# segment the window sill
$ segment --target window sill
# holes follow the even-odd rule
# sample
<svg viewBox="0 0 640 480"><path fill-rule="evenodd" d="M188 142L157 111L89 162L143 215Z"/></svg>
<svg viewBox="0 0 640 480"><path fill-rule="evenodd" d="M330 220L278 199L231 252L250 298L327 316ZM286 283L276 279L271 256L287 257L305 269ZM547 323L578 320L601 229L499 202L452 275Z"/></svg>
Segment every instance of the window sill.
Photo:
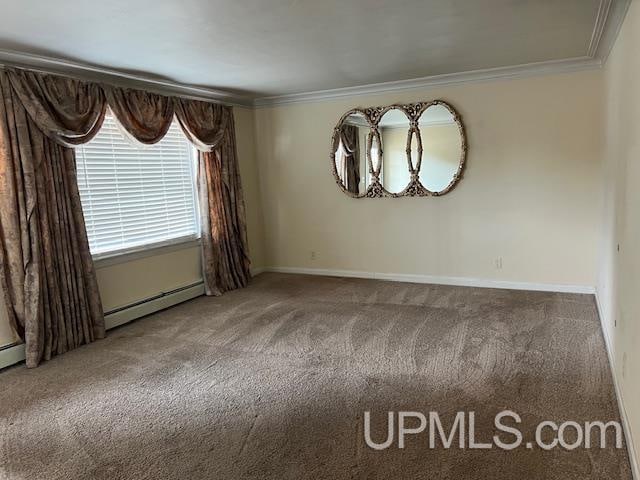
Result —
<svg viewBox="0 0 640 480"><path fill-rule="evenodd" d="M145 245L124 250L93 255L94 267L98 269L110 266L129 262L140 259L164 254L185 249L197 247L201 246L201 241L199 237L185 237L158 243Z"/></svg>

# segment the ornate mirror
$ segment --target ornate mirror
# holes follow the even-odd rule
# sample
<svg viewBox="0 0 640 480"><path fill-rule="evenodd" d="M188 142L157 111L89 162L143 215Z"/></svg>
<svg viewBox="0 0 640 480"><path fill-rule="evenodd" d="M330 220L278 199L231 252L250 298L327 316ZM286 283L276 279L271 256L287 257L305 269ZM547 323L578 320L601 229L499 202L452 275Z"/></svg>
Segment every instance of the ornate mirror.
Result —
<svg viewBox="0 0 640 480"><path fill-rule="evenodd" d="M334 130L332 141L331 159L334 176L341 189L350 196L358 198L364 197L439 196L450 192L461 178L465 166L467 147L464 127L460 117L450 104L439 100L429 102L352 110L343 115Z"/></svg>

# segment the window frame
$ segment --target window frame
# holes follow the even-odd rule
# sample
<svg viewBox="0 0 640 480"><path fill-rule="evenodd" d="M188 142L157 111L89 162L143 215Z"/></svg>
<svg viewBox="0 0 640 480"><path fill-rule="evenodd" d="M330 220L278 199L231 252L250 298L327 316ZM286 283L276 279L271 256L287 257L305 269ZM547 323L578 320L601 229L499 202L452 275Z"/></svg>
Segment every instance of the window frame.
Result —
<svg viewBox="0 0 640 480"><path fill-rule="evenodd" d="M201 247L201 215L198 194L198 159L199 157L197 148L186 139L190 147L190 159L192 163L193 179L193 195L195 211L195 233L169 239L128 247L121 248L95 253L91 253L95 266L100 267L128 262L134 260L176 251L189 248ZM120 130L124 138L128 138L122 131L122 127L113 113L109 109L106 114L111 116ZM178 120L174 117L172 123Z"/></svg>
<svg viewBox="0 0 640 480"><path fill-rule="evenodd" d="M98 254L92 255L94 265L99 268L133 261L191 248L201 248L201 236L199 232L197 235L179 238L131 248L110 252L105 252Z"/></svg>

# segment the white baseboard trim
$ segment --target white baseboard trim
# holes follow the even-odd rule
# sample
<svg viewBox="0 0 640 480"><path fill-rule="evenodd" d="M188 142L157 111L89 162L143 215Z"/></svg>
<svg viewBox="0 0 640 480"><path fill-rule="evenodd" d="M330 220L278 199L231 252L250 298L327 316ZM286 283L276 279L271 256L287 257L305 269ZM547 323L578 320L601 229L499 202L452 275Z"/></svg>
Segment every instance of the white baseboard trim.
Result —
<svg viewBox="0 0 640 480"><path fill-rule="evenodd" d="M614 385L617 402L621 419L623 426L629 459L634 480L640 480L640 470L633 439L629 421L622 394L621 386L616 371L615 362L615 358L613 354L612 344L605 321L598 293L596 289L595 297L603 335Z"/></svg>
<svg viewBox="0 0 640 480"><path fill-rule="evenodd" d="M117 327L142 317L200 296L204 294L204 287L203 283L198 283L154 296L131 305L123 307L111 312L105 313L105 326L107 330ZM0 350L0 369L10 366L25 360L25 349L24 344L16 344Z"/></svg>
<svg viewBox="0 0 640 480"><path fill-rule="evenodd" d="M266 267L264 271L272 272L328 276L375 279L413 283L419 283L488 288L569 293L590 294L595 294L595 287L586 285L577 285L555 284L520 282L505 281L464 277L455 277L411 274L381 273L360 271L325 269L288 267Z"/></svg>
<svg viewBox="0 0 640 480"><path fill-rule="evenodd" d="M254 277L265 271L265 268L263 267L254 267L256 268L251 268L250 271L251 276Z"/></svg>

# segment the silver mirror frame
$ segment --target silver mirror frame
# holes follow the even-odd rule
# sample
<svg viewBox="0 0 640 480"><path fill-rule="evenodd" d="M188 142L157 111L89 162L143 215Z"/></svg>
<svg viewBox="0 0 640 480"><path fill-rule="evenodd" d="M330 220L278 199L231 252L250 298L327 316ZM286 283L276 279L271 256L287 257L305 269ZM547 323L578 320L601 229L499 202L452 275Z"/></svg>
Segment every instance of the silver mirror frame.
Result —
<svg viewBox="0 0 640 480"><path fill-rule="evenodd" d="M352 198L416 197L441 196L451 191L458 184L462 177L465 170L468 147L465 128L461 116L452 105L442 100L407 104L394 104L382 107L354 108L345 113L339 120L334 129L331 141L330 163L334 178L341 191ZM443 189L436 192L428 190L421 182L419 178L420 169L422 164L423 144L419 127L419 120L423 113L432 106L442 106L450 112L458 128L461 141L461 151L457 170L449 184ZM364 116L370 128L370 132L367 136L366 159L372 180L363 193L355 194L347 190L339 177L336 166L335 154L339 140L340 130L344 121L352 114L358 114ZM383 115L393 109L401 110L406 114L409 120L409 126L406 145L407 165L411 180L405 189L397 193L391 193L384 188L379 178L382 167L384 146L382 143L378 125ZM374 166L371 157L372 140L375 135L379 146L378 152L379 158L376 170ZM416 136L419 157L415 163L411 156L413 136Z"/></svg>

